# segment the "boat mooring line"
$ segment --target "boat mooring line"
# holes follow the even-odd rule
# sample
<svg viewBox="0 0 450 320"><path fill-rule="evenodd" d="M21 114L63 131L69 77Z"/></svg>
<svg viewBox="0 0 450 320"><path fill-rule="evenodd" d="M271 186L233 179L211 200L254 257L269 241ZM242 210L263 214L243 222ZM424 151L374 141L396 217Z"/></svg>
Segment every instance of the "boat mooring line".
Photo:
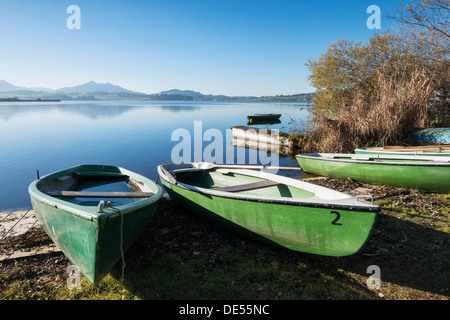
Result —
<svg viewBox="0 0 450 320"><path fill-rule="evenodd" d="M7 218L10 214L14 212L13 210L8 213L6 213L6 215L1 219L0 220L1 221L2 221Z"/></svg>
<svg viewBox="0 0 450 320"><path fill-rule="evenodd" d="M24 215L20 218L18 220L8 231L4 233L2 238L0 238L0 241L3 241L6 237L7 234L10 233L17 224L32 210L30 209L27 210L29 211L26 211Z"/></svg>
<svg viewBox="0 0 450 320"><path fill-rule="evenodd" d="M120 248L122 260L122 274L120 280L121 283L123 283L124 277L124 270L126 265L124 257L123 244L123 212L118 208L113 206L110 201L109 201L104 204L104 207L108 207L112 209L117 210L120 214L121 218L120 233Z"/></svg>
<svg viewBox="0 0 450 320"><path fill-rule="evenodd" d="M35 221L29 229L30 230L33 228L38 221L37 218Z"/></svg>

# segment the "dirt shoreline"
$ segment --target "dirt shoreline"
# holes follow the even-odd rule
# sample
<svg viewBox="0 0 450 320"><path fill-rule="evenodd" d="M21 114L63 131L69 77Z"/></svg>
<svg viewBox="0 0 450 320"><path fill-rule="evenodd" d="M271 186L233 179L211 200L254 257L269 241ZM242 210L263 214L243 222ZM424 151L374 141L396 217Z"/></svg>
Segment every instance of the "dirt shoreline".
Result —
<svg viewBox="0 0 450 320"><path fill-rule="evenodd" d="M2 296L1 289L8 286L15 281L23 282L36 281L44 283L51 283L56 287L65 286L66 270L71 263L53 243L31 213L29 218L24 222L20 232L10 235L0 243L0 300ZM144 251L147 247L148 252L140 252L139 255L147 255L150 259L165 251L168 247L176 249L185 248L187 252L199 253L210 251L208 245L213 240L225 249L234 246L240 246L244 240L238 236L224 232L202 221L198 220L168 199L162 199L154 219L146 232L137 242L137 246ZM351 180L345 180L325 178L308 179L309 182L354 195L371 195L375 203L384 205L382 212L386 211L388 207L395 206L402 208L412 208L418 212L426 212L431 216L438 216L443 212L448 214L448 203L421 191L383 186L374 186L361 183ZM360 254L376 258L385 254L389 251L403 250L410 242L405 233L395 235L396 242L385 248L374 240L369 240ZM15 222L11 215L5 220L0 220L0 224L6 229ZM439 249L445 250L448 239L440 240L434 240ZM383 233L383 220L380 225L376 226L372 238L376 238L378 234ZM252 241L245 239L246 246L257 246ZM429 221L425 219L420 224L425 224ZM186 239L196 238L194 242ZM28 298L33 299L33 292ZM23 210L17 217L24 214ZM136 254L133 249L130 254ZM415 258L407 256L408 260ZM448 291L442 293L448 296ZM3 222L9 222L7 226ZM27 232L21 232L27 228ZM393 234L386 237L394 237Z"/></svg>

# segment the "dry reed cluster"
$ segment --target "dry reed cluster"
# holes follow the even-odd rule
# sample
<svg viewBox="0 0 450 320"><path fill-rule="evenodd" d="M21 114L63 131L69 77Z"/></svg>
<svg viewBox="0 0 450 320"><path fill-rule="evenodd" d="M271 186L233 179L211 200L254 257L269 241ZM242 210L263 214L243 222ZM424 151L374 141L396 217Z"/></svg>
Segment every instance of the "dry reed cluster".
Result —
<svg viewBox="0 0 450 320"><path fill-rule="evenodd" d="M429 125L431 120L429 109L429 102L434 92L431 79L423 72L419 70L409 70L405 67L397 66L393 72L392 68L389 72L378 71L370 85L359 85L352 88L352 99L342 102L338 113L331 118L321 114L315 114L312 125L306 134L308 138L304 147L305 152L352 152L355 148L363 146L396 144L415 127L425 127Z"/></svg>

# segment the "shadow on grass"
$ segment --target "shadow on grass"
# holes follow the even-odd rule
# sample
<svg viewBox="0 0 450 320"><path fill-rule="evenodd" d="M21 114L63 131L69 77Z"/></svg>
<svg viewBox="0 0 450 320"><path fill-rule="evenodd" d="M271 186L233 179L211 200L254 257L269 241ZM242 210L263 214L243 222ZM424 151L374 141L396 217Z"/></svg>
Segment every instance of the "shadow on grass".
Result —
<svg viewBox="0 0 450 320"><path fill-rule="evenodd" d="M359 254L341 258L320 256L291 251L250 240L221 230L183 211L167 201L162 203L151 225L146 232L126 253L127 264L124 285L130 293L142 299L246 299L250 300L269 299L380 299L380 291L386 299L429 299L430 293L449 297L448 285L449 281L448 267L450 258L449 246L449 234L426 226L394 217L386 209L380 213L373 235ZM381 273L381 290L368 290L366 282L371 275L366 269L372 265L379 266ZM121 270L117 265L112 271L112 276L119 279Z"/></svg>
<svg viewBox="0 0 450 320"><path fill-rule="evenodd" d="M405 207L391 207L388 203L379 215L373 234L361 252L352 256L336 258L296 252L254 241L222 230L186 212L165 199L161 204L152 222L141 237L125 254L126 264L124 286L128 291L127 299L200 300L204 299L217 300L304 300L341 299L368 300L384 298L389 299L448 299L449 295L450 234L436 229L446 230L447 214L422 214ZM53 299L116 299L121 296L120 290L121 262L117 263L108 277L98 285L94 286L85 281L81 292L72 294L66 289L67 268L70 264L67 258L60 252L4 260L0 262L0 297L18 299L48 298ZM1 244L0 251L28 250L52 242L40 227L12 242ZM369 290L366 283L371 274L366 271L371 264L380 267L381 289Z"/></svg>

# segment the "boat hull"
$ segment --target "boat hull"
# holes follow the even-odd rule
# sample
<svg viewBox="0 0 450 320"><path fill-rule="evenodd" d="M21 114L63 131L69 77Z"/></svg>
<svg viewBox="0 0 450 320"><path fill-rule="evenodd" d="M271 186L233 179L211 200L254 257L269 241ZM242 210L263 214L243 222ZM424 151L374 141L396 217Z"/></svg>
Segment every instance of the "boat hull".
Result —
<svg viewBox="0 0 450 320"><path fill-rule="evenodd" d="M158 202L162 195L161 188L146 178L128 171L124 171L134 178L147 184L155 190L155 194L152 198L119 207L120 212L114 209L106 210L101 214L96 214L88 211L94 208L86 208L84 213L80 206L60 200L53 201L39 191L37 186L40 180L33 182L29 188L31 202L35 213L43 228L52 240L91 283L98 283L111 269L121 257L121 243L125 252L144 231L150 222L157 208ZM40 179L45 181L49 176ZM89 166L80 166L79 168L85 168ZM71 169L77 171L76 167Z"/></svg>
<svg viewBox="0 0 450 320"><path fill-rule="evenodd" d="M248 119L263 120L275 120L280 118L281 116L281 114L254 114L256 115L251 115L247 117Z"/></svg>
<svg viewBox="0 0 450 320"><path fill-rule="evenodd" d="M410 136L411 139L416 141L425 142L442 143L446 144L450 144L450 128L426 128L424 129L418 130L412 133Z"/></svg>
<svg viewBox="0 0 450 320"><path fill-rule="evenodd" d="M255 115L251 115L247 117L248 119L248 124L263 124L266 122L280 123L279 120L279 119L281 116L281 114L259 114Z"/></svg>
<svg viewBox="0 0 450 320"><path fill-rule="evenodd" d="M172 199L180 205L186 208L194 214L230 231L255 240L297 251L328 256L347 256L357 253L364 245L369 238L374 227L377 215L377 210L358 210L358 208L305 205L246 200L210 195L185 189L167 181L161 176L163 186Z"/></svg>
<svg viewBox="0 0 450 320"><path fill-rule="evenodd" d="M299 155L296 157L300 166L304 171L318 175L335 178L346 179L350 178L356 181L376 185L389 185L395 187L399 187L422 190L430 192L442 193L446 193L450 192L450 163L430 164L419 160L394 163L386 159L387 162L382 161L338 160L332 158L320 157L305 155Z"/></svg>

